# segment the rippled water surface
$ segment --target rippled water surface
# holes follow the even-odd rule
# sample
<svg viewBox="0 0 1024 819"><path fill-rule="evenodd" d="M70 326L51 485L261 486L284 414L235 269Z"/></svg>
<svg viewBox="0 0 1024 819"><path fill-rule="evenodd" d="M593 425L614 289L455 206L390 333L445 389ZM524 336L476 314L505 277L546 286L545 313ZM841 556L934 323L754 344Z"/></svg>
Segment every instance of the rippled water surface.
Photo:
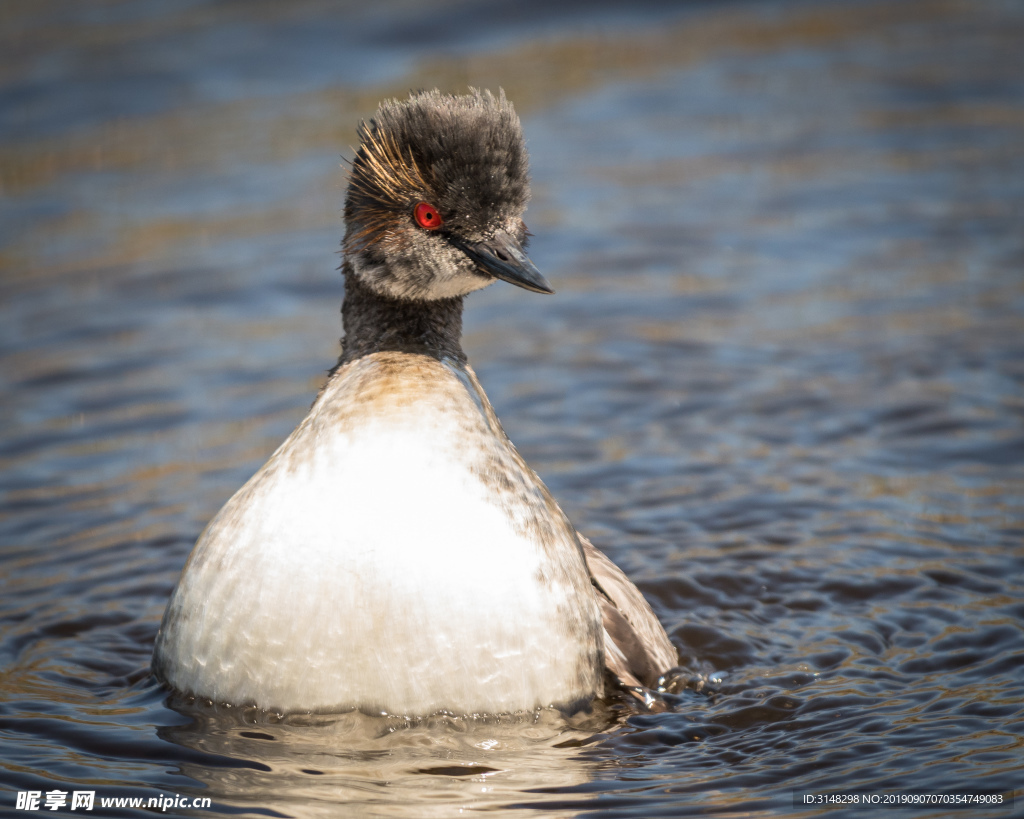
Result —
<svg viewBox="0 0 1024 819"><path fill-rule="evenodd" d="M98 797L209 796L214 811L260 816L442 816L500 807L507 816L817 815L823 808L794 807L794 792L991 791L1024 800L1024 5L1007 0L646 4L330 3L11 2L0 9L0 493L0 814L15 812L15 791L95 790ZM533 159L532 257L559 291L548 299L500 284L468 299L466 348L509 433L575 521L627 571L652 602L681 654L667 713L637 714L615 700L569 720L548 712L493 724L441 717L414 723L355 715L284 718L178 702L152 681L147 667L160 615L193 542L206 521L300 420L337 353L343 156L379 99L418 87L466 88L504 86L522 115ZM934 807L913 816L975 815Z"/></svg>

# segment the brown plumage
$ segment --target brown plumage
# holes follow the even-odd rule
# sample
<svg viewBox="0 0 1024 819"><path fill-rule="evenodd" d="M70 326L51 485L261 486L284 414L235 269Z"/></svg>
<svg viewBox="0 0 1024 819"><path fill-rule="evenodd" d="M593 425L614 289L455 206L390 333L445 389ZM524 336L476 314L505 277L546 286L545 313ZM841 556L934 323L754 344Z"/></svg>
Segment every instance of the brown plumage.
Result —
<svg viewBox="0 0 1024 819"><path fill-rule="evenodd" d="M646 689L657 687L660 676L677 664L677 653L649 604L636 587L617 566L580 533L579 537L600 607L604 632L605 666L628 692L650 706L654 701Z"/></svg>

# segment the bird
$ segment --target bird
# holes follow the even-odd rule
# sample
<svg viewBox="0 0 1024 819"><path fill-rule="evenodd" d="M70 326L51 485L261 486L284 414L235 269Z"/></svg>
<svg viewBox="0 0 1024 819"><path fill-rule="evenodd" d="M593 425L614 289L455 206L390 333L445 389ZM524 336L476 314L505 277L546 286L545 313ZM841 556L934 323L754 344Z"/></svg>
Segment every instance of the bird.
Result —
<svg viewBox="0 0 1024 819"><path fill-rule="evenodd" d="M525 252L528 232L522 217L530 196L528 157L521 122L503 90L448 94L435 89L381 102L375 116L358 125L359 145L351 161L344 210L342 352L305 418L259 470L227 501L201 534L169 599L155 643L152 668L158 681L192 698L285 713L346 711L412 716L506 714L551 707L574 713L617 689L653 708L659 676L678 663L676 651L649 603L625 574L572 525L543 482L508 439L461 345L464 297L499 280L542 295L554 290Z"/></svg>

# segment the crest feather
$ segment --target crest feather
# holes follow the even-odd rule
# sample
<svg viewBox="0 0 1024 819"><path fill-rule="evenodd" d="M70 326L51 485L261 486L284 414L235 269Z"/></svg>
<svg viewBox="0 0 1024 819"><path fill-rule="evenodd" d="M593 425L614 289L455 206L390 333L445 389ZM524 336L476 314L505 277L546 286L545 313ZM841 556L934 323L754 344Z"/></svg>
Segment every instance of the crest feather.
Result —
<svg viewBox="0 0 1024 819"><path fill-rule="evenodd" d="M348 227L343 247L346 253L359 253L374 243L390 238L402 242L402 229L411 217L411 208L419 201L426 201L438 209L452 228L478 232L483 226L509 220L522 212L529 197L528 162L520 121L506 97L472 89L469 95L449 95L436 90L411 94L408 100L388 100L381 104L375 117L359 125L360 144L351 165L344 217Z"/></svg>

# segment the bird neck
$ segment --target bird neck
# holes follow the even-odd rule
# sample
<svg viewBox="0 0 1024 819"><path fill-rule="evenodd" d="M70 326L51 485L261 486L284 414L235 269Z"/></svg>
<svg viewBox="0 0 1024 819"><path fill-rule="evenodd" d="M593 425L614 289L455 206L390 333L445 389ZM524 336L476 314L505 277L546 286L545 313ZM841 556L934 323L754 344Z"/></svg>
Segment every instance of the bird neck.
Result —
<svg viewBox="0 0 1024 819"><path fill-rule="evenodd" d="M467 361L461 343L463 297L457 297L427 301L397 299L379 294L362 283L347 261L343 268L345 283L345 293L342 309L343 326L345 331L339 365L343 365L369 354L386 351L397 351L427 355L437 359L450 358L464 365Z"/></svg>

